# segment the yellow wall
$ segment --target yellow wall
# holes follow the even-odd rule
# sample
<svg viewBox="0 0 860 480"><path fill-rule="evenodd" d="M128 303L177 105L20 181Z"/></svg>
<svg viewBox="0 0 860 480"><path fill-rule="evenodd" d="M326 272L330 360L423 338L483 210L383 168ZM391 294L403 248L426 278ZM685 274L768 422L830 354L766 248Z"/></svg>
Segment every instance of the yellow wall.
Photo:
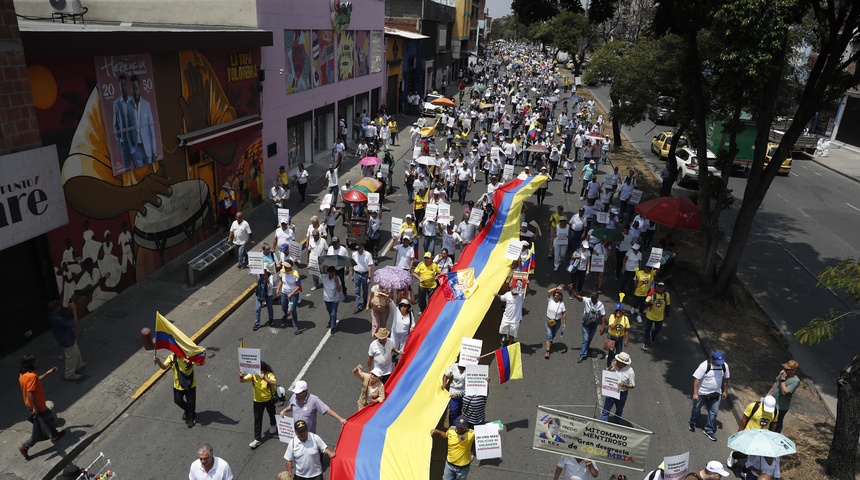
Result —
<svg viewBox="0 0 860 480"><path fill-rule="evenodd" d="M452 40L461 40L468 39L470 31L470 25L472 5L472 0L456 0L456 10Z"/></svg>

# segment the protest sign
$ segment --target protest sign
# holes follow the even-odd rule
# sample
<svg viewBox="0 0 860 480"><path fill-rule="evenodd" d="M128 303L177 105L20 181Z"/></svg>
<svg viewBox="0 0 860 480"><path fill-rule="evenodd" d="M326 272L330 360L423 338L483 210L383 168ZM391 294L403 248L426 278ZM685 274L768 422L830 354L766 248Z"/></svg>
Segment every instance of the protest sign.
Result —
<svg viewBox="0 0 860 480"><path fill-rule="evenodd" d="M319 268L318 257L312 254L309 259L308 267L308 271L311 275L318 276L322 276Z"/></svg>
<svg viewBox="0 0 860 480"><path fill-rule="evenodd" d="M460 359L458 365L463 366L474 365L478 365L478 357L480 357L482 349L482 340L465 337L462 338L460 353Z"/></svg>
<svg viewBox="0 0 860 480"><path fill-rule="evenodd" d="M655 247L652 247L646 265L650 267L659 268L661 264L663 249Z"/></svg>
<svg viewBox="0 0 860 480"><path fill-rule="evenodd" d="M320 211L323 211L328 209L331 208L332 199L332 195L333 194L329 193L324 196L322 201L320 205Z"/></svg>
<svg viewBox="0 0 860 480"><path fill-rule="evenodd" d="M465 395L468 396L472 395L487 396L488 394L488 382L487 382L489 367L488 365L467 365L465 371Z"/></svg>
<svg viewBox="0 0 860 480"><path fill-rule="evenodd" d="M641 201L643 191L639 190L633 190L629 199L628 200L628 204L633 205L638 205Z"/></svg>
<svg viewBox="0 0 860 480"><path fill-rule="evenodd" d="M484 211L478 208L473 208L470 213L470 216L468 222L469 225L480 226L480 224L483 219Z"/></svg>
<svg viewBox="0 0 860 480"><path fill-rule="evenodd" d="M606 257L602 255L592 254L591 259L590 271L596 273L604 272L605 266L605 261Z"/></svg>
<svg viewBox="0 0 860 480"><path fill-rule="evenodd" d="M663 476L664 480L675 480L682 479L687 475L689 468L689 452L678 455L664 457L664 469Z"/></svg>
<svg viewBox="0 0 860 480"><path fill-rule="evenodd" d="M510 181L513 177L514 171L514 167L515 166L506 164L504 167L502 181L505 182Z"/></svg>
<svg viewBox="0 0 860 480"><path fill-rule="evenodd" d="M608 224L610 219L610 216L608 212L598 212L596 215L597 222L603 224Z"/></svg>
<svg viewBox="0 0 860 480"><path fill-rule="evenodd" d="M618 384L621 380L620 373L604 370L603 369L602 374L601 394L604 396L616 399L620 399L620 389Z"/></svg>
<svg viewBox="0 0 860 480"><path fill-rule="evenodd" d="M263 252L247 252L249 273L252 274L262 274L264 271Z"/></svg>
<svg viewBox="0 0 860 480"><path fill-rule="evenodd" d="M425 207L425 219L432 221L436 221L439 209L439 204L427 204Z"/></svg>
<svg viewBox="0 0 860 480"><path fill-rule="evenodd" d="M393 217L391 219L391 233L392 237L399 239L403 221L403 218Z"/></svg>
<svg viewBox="0 0 860 480"><path fill-rule="evenodd" d="M289 443L292 438L295 437L294 422L293 418L286 416L277 415L275 416L278 433L279 441L285 443Z"/></svg>
<svg viewBox="0 0 860 480"><path fill-rule="evenodd" d="M485 424L483 425L476 425L474 429L475 435L475 448L476 458L479 460L498 458L502 458L502 449L501 440L498 427L493 424Z"/></svg>
<svg viewBox="0 0 860 480"><path fill-rule="evenodd" d="M282 208L278 208L278 223L281 224L285 223L289 224L290 216L290 210L288 209Z"/></svg>
<svg viewBox="0 0 860 480"><path fill-rule="evenodd" d="M302 245L300 242L294 241L289 241L289 256L293 259L297 261L301 259Z"/></svg>
<svg viewBox="0 0 860 480"><path fill-rule="evenodd" d="M258 348L243 348L238 348L239 370L244 374L249 375L247 374L260 375L261 373L261 350Z"/></svg>
<svg viewBox="0 0 860 480"><path fill-rule="evenodd" d="M439 208L437 216L437 223L446 224L450 223L451 219L451 206L447 203L439 204Z"/></svg>
<svg viewBox="0 0 860 480"><path fill-rule="evenodd" d="M378 193L369 193L367 194L368 202L368 208L370 209L378 207L380 207L380 194Z"/></svg>
<svg viewBox="0 0 860 480"><path fill-rule="evenodd" d="M505 256L506 259L512 260L516 260L520 258L521 252L523 247L518 237L510 240Z"/></svg>
<svg viewBox="0 0 860 480"><path fill-rule="evenodd" d="M513 271L512 274L512 278L510 284L510 288L512 293L520 295L524 295L528 286L529 279L528 278L529 272L525 271Z"/></svg>

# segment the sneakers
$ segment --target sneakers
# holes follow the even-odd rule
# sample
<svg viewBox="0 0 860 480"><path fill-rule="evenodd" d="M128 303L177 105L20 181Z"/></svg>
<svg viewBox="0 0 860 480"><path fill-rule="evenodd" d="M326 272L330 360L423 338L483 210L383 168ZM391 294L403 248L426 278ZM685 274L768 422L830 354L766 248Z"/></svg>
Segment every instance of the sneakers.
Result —
<svg viewBox="0 0 860 480"><path fill-rule="evenodd" d="M717 437L712 433L709 433L705 431L703 431L703 434L712 441L715 442L717 441Z"/></svg>
<svg viewBox="0 0 860 480"><path fill-rule="evenodd" d="M28 453L28 448L27 448L22 445L18 445L18 450L25 459L26 461L30 461L30 457Z"/></svg>
<svg viewBox="0 0 860 480"><path fill-rule="evenodd" d="M733 468L735 461L732 454L730 453L728 457L726 462L726 466L730 469Z"/></svg>
<svg viewBox="0 0 860 480"><path fill-rule="evenodd" d="M585 198L581 196L579 199L580 201L584 201L585 199Z"/></svg>
<svg viewBox="0 0 860 480"><path fill-rule="evenodd" d="M641 323L643 322L642 319L641 315L637 315L636 317L637 323Z"/></svg>
<svg viewBox="0 0 860 480"><path fill-rule="evenodd" d="M688 428L690 432L695 432L695 425L691 424L690 425L689 423Z"/></svg>
<svg viewBox="0 0 860 480"><path fill-rule="evenodd" d="M81 375L77 374L71 374L73 375L66 376L63 378L67 381L74 381L79 380L83 377Z"/></svg>
<svg viewBox="0 0 860 480"><path fill-rule="evenodd" d="M59 441L65 436L66 432L65 428L64 430L60 431L57 435L51 438L51 440L52 444L56 444Z"/></svg>
<svg viewBox="0 0 860 480"><path fill-rule="evenodd" d="M275 426L270 426L268 431L270 435L273 435L277 434L277 427Z"/></svg>
<svg viewBox="0 0 860 480"><path fill-rule="evenodd" d="M317 285L315 285L311 288L312 292L314 290L318 290L316 289L321 288Z"/></svg>
<svg viewBox="0 0 860 480"><path fill-rule="evenodd" d="M190 428L194 427L196 423L196 420L194 416L190 416L192 417L187 418L186 423L187 427Z"/></svg>
<svg viewBox="0 0 860 480"><path fill-rule="evenodd" d="M254 325L253 327L253 331L255 331L259 330L260 326L261 325Z"/></svg>
<svg viewBox="0 0 860 480"><path fill-rule="evenodd" d="M633 314L637 314L638 312L637 308L631 308L631 312L629 313Z"/></svg>
<svg viewBox="0 0 860 480"><path fill-rule="evenodd" d="M249 445L249 446L251 449L255 449L261 445L262 445L262 442L258 440L253 440Z"/></svg>
<svg viewBox="0 0 860 480"><path fill-rule="evenodd" d="M643 344L643 347L642 345L643 350L647 350L649 349L649 345L647 344Z"/></svg>
<svg viewBox="0 0 860 480"><path fill-rule="evenodd" d="M297 326L294 326L293 331L294 331L294 335L298 335L299 334L299 330Z"/></svg>
<svg viewBox="0 0 860 480"><path fill-rule="evenodd" d="M577 361L577 363L580 363L584 361L587 357L585 356L581 356Z"/></svg>
<svg viewBox="0 0 860 480"><path fill-rule="evenodd" d="M550 360L550 353L548 350L546 353L545 351L545 356L544 358L548 360L549 358Z"/></svg>

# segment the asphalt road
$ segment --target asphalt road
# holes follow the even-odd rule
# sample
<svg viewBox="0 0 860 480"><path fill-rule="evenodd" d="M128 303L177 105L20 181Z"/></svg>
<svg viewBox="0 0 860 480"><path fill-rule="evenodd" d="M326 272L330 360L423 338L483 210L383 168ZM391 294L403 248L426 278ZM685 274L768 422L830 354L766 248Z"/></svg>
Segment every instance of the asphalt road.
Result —
<svg viewBox="0 0 860 480"><path fill-rule="evenodd" d="M97 441L78 457L77 464L85 464L102 452L112 460L112 469L122 478L149 479L184 478L201 442L213 444L216 455L228 460L237 478L255 479L274 478L284 467L284 445L265 433L263 445L253 451L247 446L252 439L252 394L250 385L238 383L236 349L242 337L248 347L261 347L264 359L273 366L279 383L287 386L300 377L310 382L310 389L344 417L355 412L360 383L350 373L355 364L365 364L371 338L368 312L353 315L351 302L341 304L339 332L329 337L321 290L310 291L308 279L304 279L306 287L299 310L302 333L295 337L290 329L268 327L252 332L254 301L245 303L204 341L210 352L206 366L198 368L198 425L189 430L181 420L181 412L172 402L172 376L166 375ZM499 385L493 372L487 411L487 421L499 419L507 426L502 436L504 459L473 464L469 478L498 480L551 477L559 456L530 449L537 405L554 405L563 410L592 416L599 401L599 376L606 363L598 353L604 339L600 336L591 343L596 357L577 365L582 309L580 302L564 299L569 311L566 335L557 339L551 360L543 359L544 321L547 289L567 280L567 274L553 272L543 253L549 249L547 236L538 240L538 264L525 305L526 314L520 332L523 354L524 379ZM726 427L718 431L719 443L710 442L699 430L691 434L686 427L691 405L692 371L706 357L680 305L675 302L671 321L657 346L646 352L641 347L641 324L634 323L629 347L637 384L628 401L624 417L654 433L646 463L652 469L666 456L690 451L693 466L699 468L712 459L724 460L728 452L724 443L736 425L726 404L719 415ZM546 225L552 206L561 203L571 212L581 205L576 196L561 193L561 181L553 181L544 207L528 201L527 219ZM485 353L497 347L501 304L496 302L489 310L476 336L484 341ZM404 216L408 208L404 188L386 198L383 226L388 229L390 215ZM336 443L340 425L333 418L321 417L318 432L332 448ZM609 306L617 302L617 284L609 273L601 300ZM312 204L294 212L298 232L303 232L316 205ZM440 478L444 452L435 445L433 467L428 478ZM601 466L600 478L622 473L638 477L634 471ZM472 187L469 199L475 199L486 190L482 180ZM416 426L415 435L427 435L427 426ZM402 164L397 164L395 182L402 180ZM452 211L459 215L463 208L454 203ZM405 146L396 148L398 157L406 152ZM390 265L394 260L389 256L381 264ZM355 170L345 177L357 179ZM340 225L336 234L345 233Z"/></svg>
<svg viewBox="0 0 860 480"><path fill-rule="evenodd" d="M817 346L802 345L794 339L794 332L813 318L833 310L840 311L859 308L843 294L816 287L817 275L824 267L833 265L847 257L860 255L860 239L856 227L860 221L860 185L808 159L794 158L790 176L775 178L755 218L754 225L737 275L790 342L789 348L795 359L799 361L804 374L811 377L831 411L836 412L836 378L843 367L849 363L858 350L853 340L860 334L860 323L850 320L843 323L842 329L834 339ZM649 150L653 135L673 127L655 125L648 120L630 128L623 128L624 134L658 174L665 164ZM728 183L735 196L735 208L724 213L722 223L730 234L744 192L745 178L733 176ZM608 86L589 89L605 109L609 107ZM728 242L728 234L720 249L724 252ZM681 195L685 189L675 186L675 193Z"/></svg>

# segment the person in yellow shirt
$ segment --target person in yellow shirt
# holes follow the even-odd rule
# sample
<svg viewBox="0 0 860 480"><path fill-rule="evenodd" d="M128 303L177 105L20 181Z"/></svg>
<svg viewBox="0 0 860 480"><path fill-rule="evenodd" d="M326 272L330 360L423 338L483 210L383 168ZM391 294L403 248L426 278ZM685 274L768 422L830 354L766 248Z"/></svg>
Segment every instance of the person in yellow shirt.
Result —
<svg viewBox="0 0 860 480"><path fill-rule="evenodd" d="M430 298L435 291L438 285L436 278L437 275L441 274L441 271L437 264L433 263L432 255L429 251L424 254L423 262L413 269L413 277L419 280L419 296L418 300L419 306L422 312L425 310Z"/></svg>
<svg viewBox="0 0 860 480"><path fill-rule="evenodd" d="M623 351L622 344L623 341L623 347L627 347L629 343L629 333L630 325L628 317L624 313L624 304L619 302L615 308L615 312L609 316L608 325L605 320L605 316L603 317L604 321L601 325L600 334L608 333L608 339L614 342L614 349L607 350L607 368L611 367L611 363L615 356Z"/></svg>
<svg viewBox="0 0 860 480"><path fill-rule="evenodd" d="M426 186L422 186L415 195L413 199L413 213L415 221L419 223L423 220L425 212L425 207L429 200L428 190L427 190Z"/></svg>
<svg viewBox="0 0 860 480"><path fill-rule="evenodd" d="M265 361L261 361L261 375L253 374L244 375L240 369L239 374L239 379L241 383L252 383L253 391L254 439L249 445L251 449L255 449L262 444L261 439L261 434L263 415L264 410L268 412L270 424L269 434L273 435L277 434L277 428L275 418L275 407L272 401L274 389L277 387L276 377L272 369Z"/></svg>
<svg viewBox="0 0 860 480"><path fill-rule="evenodd" d="M549 221L549 232L556 232L556 226L561 222L559 221L563 218L567 219L564 209L563 205L557 205L557 211L551 214ZM547 255L549 259L553 259L553 250L554 249L550 248Z"/></svg>
<svg viewBox="0 0 860 480"><path fill-rule="evenodd" d="M738 427L738 432L745 430L761 429L766 430L775 431L777 426L777 418L780 412L776 407L776 400L773 396L767 395L762 402L753 402L747 405L745 409L741 420ZM727 461L727 467L733 468L737 460L743 460L747 458L747 455L740 452L731 451Z"/></svg>
<svg viewBox="0 0 860 480"><path fill-rule="evenodd" d="M475 435L473 430L468 429L468 420L463 415L457 417L451 426L447 431L443 431L435 429L431 430L431 435L446 439L447 443L447 452L445 470L443 477L444 479L454 478L463 479L467 478L471 462L475 457L473 449Z"/></svg>
<svg viewBox="0 0 860 480"><path fill-rule="evenodd" d="M637 323L642 323L640 312L644 312L647 297L656 274L656 270L647 266L643 269L635 269L633 277L634 289L634 299L632 303L631 314L636 314Z"/></svg>
<svg viewBox="0 0 860 480"><path fill-rule="evenodd" d="M192 428L195 424L196 420L196 392L197 380L194 371L194 364L187 359L178 357L174 354L170 354L164 362L158 356L154 356L154 363L164 370L172 367L174 375L174 403L183 410L182 419L185 421L188 428Z"/></svg>
<svg viewBox="0 0 860 480"><path fill-rule="evenodd" d="M661 281L656 284L654 293L650 295L646 298L646 317L648 321L645 327L645 339L643 348L647 349L650 345L654 343L659 332L668 322L670 314L670 295L665 289L665 283Z"/></svg>
<svg viewBox="0 0 860 480"><path fill-rule="evenodd" d="M390 133L390 145L397 145L398 127L397 123L393 116L389 118L388 126Z"/></svg>

